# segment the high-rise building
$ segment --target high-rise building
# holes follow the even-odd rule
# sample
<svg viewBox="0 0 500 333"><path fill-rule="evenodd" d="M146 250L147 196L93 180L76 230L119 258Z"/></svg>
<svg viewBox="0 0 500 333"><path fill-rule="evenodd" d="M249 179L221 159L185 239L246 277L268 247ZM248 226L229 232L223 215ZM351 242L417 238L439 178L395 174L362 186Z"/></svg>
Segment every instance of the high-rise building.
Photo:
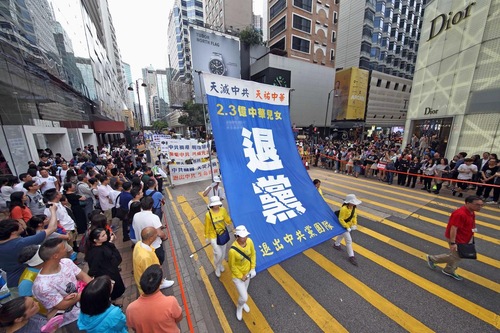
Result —
<svg viewBox="0 0 500 333"><path fill-rule="evenodd" d="M402 127L405 123L417 55L424 8L426 0L350 0L340 2L336 67L341 68L359 67L370 71L370 77L365 124L386 128Z"/></svg>
<svg viewBox="0 0 500 333"><path fill-rule="evenodd" d="M0 114L3 130L0 135L0 156L7 160L13 173L24 172L26 159L38 160L37 149L50 148L67 158L71 156L73 148L117 138L124 129L122 111L125 100L125 83L120 56L106 0L0 0ZM107 122L103 127L102 120Z"/></svg>
<svg viewBox="0 0 500 333"><path fill-rule="evenodd" d="M165 119L169 108L169 101L168 74L166 70L156 70L151 66L147 68L142 69L143 77L143 81L147 86L145 90L147 103L149 112L149 124L156 120Z"/></svg>
<svg viewBox="0 0 500 333"><path fill-rule="evenodd" d="M203 15L203 1L199 0L185 1L175 0L174 6L169 15L168 24L169 65L173 70L173 80L190 81L192 76L191 53L189 47L189 33L188 29L189 25L203 26L204 22Z"/></svg>
<svg viewBox="0 0 500 333"><path fill-rule="evenodd" d="M369 70L374 70L395 76L412 79L414 72L422 23L424 0L352 0L340 2L340 9L338 37L337 67L358 67Z"/></svg>
<svg viewBox="0 0 500 333"><path fill-rule="evenodd" d="M236 32L244 29L244 28L253 24L252 1L246 0L205 0L205 9L204 13L205 23L213 30Z"/></svg>
<svg viewBox="0 0 500 333"><path fill-rule="evenodd" d="M337 29L339 18L339 0L325 0L321 1L305 0L274 0L268 2L268 25L269 29L268 36L268 45L271 50L276 49L281 50L286 52L286 56L292 58L329 67L335 68L335 57L337 38Z"/></svg>
<svg viewBox="0 0 500 333"><path fill-rule="evenodd" d="M122 64L126 81L127 89L129 88L127 87L131 87L134 89L133 85L133 81L132 77L131 68L130 64L123 62L122 63ZM127 106L129 110L134 110L134 102L135 98L134 91L127 90Z"/></svg>
<svg viewBox="0 0 500 333"><path fill-rule="evenodd" d="M253 26L256 30L263 31L264 28L263 23L263 19L261 15L255 15L254 13L253 18Z"/></svg>

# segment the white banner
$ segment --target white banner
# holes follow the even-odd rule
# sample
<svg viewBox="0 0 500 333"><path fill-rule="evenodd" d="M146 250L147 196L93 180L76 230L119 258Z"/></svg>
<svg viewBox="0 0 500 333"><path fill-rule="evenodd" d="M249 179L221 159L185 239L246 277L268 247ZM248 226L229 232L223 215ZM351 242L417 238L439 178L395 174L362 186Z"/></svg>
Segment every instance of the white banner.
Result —
<svg viewBox="0 0 500 333"><path fill-rule="evenodd" d="M213 157L212 162L212 170L210 168L210 162L208 161L199 163L189 164L170 164L170 175L172 184L177 185L200 181L203 180L212 180L212 171L213 175L220 175L219 167L219 163L217 159Z"/></svg>

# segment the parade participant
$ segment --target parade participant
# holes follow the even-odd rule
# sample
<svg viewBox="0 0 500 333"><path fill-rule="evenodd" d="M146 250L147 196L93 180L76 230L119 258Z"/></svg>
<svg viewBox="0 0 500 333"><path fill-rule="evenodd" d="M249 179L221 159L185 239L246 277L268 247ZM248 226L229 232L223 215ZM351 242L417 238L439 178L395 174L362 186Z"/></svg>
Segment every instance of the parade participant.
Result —
<svg viewBox="0 0 500 333"><path fill-rule="evenodd" d="M318 179L314 179L313 182L314 185L323 199L324 199L324 196L321 187L320 189L321 183L322 182Z"/></svg>
<svg viewBox="0 0 500 333"><path fill-rule="evenodd" d="M213 196L210 198L209 209L205 216L205 229L204 233L206 242L210 242L212 246L214 259L215 270L215 274L218 278L224 270L222 262L226 252L226 244L221 245L217 244L217 235L221 235L222 233L226 232L227 226L233 224L226 209L222 206L222 202L218 196Z"/></svg>
<svg viewBox="0 0 500 333"><path fill-rule="evenodd" d="M362 203L360 200L358 200L354 194L348 194L345 199L341 208L339 212L338 218L339 222L346 230L344 233L336 237L334 240L335 241L333 246L337 251L342 251L341 244L342 239L345 239L346 247L348 254L349 258L348 259L350 263L356 266L358 265L352 246L352 240L350 232L357 229L357 216L356 207Z"/></svg>
<svg viewBox="0 0 500 333"><path fill-rule="evenodd" d="M221 180L222 179L218 176L214 176L213 179L213 183L209 186L207 187L203 193L203 196L208 196L209 198L215 196L219 196L220 200L221 201L225 200L225 194L224 189L220 186Z"/></svg>
<svg viewBox="0 0 500 333"><path fill-rule="evenodd" d="M144 292L138 299L128 305L126 310L127 326L137 333L179 333L178 323L182 320L182 309L174 296L166 296L159 290L163 280L163 273L160 265L155 264L147 268L142 275L140 279L140 284L141 288Z"/></svg>
<svg viewBox="0 0 500 333"><path fill-rule="evenodd" d="M442 273L457 280L463 280L463 278L456 273L460 259L457 250L457 244L465 244L473 242L474 233L476 232L475 216L475 212L479 212L484 204L483 200L476 196L468 196L465 200L465 205L454 211L451 215L445 232L445 236L448 242L450 250L448 253L437 255L427 255L427 260L428 266L433 270L437 269L436 263L446 263L446 267L442 269Z"/></svg>
<svg viewBox="0 0 500 333"><path fill-rule="evenodd" d="M250 280L256 276L255 266L256 268L256 251L252 240L248 237L250 234L244 225L240 225L234 229L234 234L236 238L229 251L228 260L229 265L232 275L232 279L238 292L239 296L237 303L236 314L237 319L241 321L243 310L248 313L250 309L246 303L248 299L248 289Z"/></svg>

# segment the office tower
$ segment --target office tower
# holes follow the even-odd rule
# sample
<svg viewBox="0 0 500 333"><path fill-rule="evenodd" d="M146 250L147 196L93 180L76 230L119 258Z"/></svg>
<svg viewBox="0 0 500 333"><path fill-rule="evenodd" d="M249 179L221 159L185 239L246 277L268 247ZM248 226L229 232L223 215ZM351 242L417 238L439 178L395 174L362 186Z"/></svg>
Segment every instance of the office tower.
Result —
<svg viewBox="0 0 500 333"><path fill-rule="evenodd" d="M189 47L189 25L203 26L204 22L203 17L203 1L199 0L187 1L176 0L168 18L168 28L169 62L170 66L173 70L173 80L190 81L192 76L191 70L192 68L191 59L191 55Z"/></svg>
<svg viewBox="0 0 500 333"><path fill-rule="evenodd" d="M253 24L252 0L205 0L204 16L206 25L209 25L212 30L218 30L224 32L237 32Z"/></svg>
<svg viewBox="0 0 500 333"><path fill-rule="evenodd" d="M268 24L269 28L268 39L268 45L271 50L281 50L286 57L297 59L329 67L335 68L335 56L337 32L337 28L339 17L338 0L325 0L321 1L305 0L275 0L268 3Z"/></svg>
<svg viewBox="0 0 500 333"><path fill-rule="evenodd" d="M143 77L143 81L147 86L145 90L147 103L149 111L149 119L150 123L156 120L165 120L169 106L169 101L168 74L166 70L155 70L151 65L150 67L142 69Z"/></svg>

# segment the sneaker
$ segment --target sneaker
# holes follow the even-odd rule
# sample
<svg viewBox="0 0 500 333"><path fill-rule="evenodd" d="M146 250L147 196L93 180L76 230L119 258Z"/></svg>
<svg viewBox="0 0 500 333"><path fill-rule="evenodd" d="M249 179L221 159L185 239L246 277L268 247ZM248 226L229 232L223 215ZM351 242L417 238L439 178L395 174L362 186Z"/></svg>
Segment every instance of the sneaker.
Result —
<svg viewBox="0 0 500 333"><path fill-rule="evenodd" d="M220 268L218 267L216 267L215 272L216 277L218 277L218 279L221 275Z"/></svg>
<svg viewBox="0 0 500 333"><path fill-rule="evenodd" d="M453 272L453 273L446 272L443 268L442 273L455 279L459 281L463 280L463 278L457 274Z"/></svg>
<svg viewBox="0 0 500 333"><path fill-rule="evenodd" d="M221 273L225 271L225 269L223 265L221 264L219 267L219 269Z"/></svg>
<svg viewBox="0 0 500 333"><path fill-rule="evenodd" d="M350 257L348 259L351 264L355 266L359 266L358 265L357 261L354 256Z"/></svg>
<svg viewBox="0 0 500 333"><path fill-rule="evenodd" d="M247 313L251 312L250 311L250 310L249 306L245 303L243 306L243 310Z"/></svg>
<svg viewBox="0 0 500 333"><path fill-rule="evenodd" d="M174 285L175 282L172 280L163 279L163 280L160 285L160 289L163 289L168 288Z"/></svg>
<svg viewBox="0 0 500 333"><path fill-rule="evenodd" d="M488 205L496 204L496 202L494 201L485 201L487 202L483 202Z"/></svg>
<svg viewBox="0 0 500 333"><path fill-rule="evenodd" d="M342 252L343 251L340 245L333 244L333 248L337 250Z"/></svg>
<svg viewBox="0 0 500 333"><path fill-rule="evenodd" d="M237 320L240 321L242 320L242 317L243 307L237 306L236 313Z"/></svg>
<svg viewBox="0 0 500 333"><path fill-rule="evenodd" d="M431 270L435 270L437 266L435 264L431 259L429 255L425 256L427 257L427 263L429 267Z"/></svg>

